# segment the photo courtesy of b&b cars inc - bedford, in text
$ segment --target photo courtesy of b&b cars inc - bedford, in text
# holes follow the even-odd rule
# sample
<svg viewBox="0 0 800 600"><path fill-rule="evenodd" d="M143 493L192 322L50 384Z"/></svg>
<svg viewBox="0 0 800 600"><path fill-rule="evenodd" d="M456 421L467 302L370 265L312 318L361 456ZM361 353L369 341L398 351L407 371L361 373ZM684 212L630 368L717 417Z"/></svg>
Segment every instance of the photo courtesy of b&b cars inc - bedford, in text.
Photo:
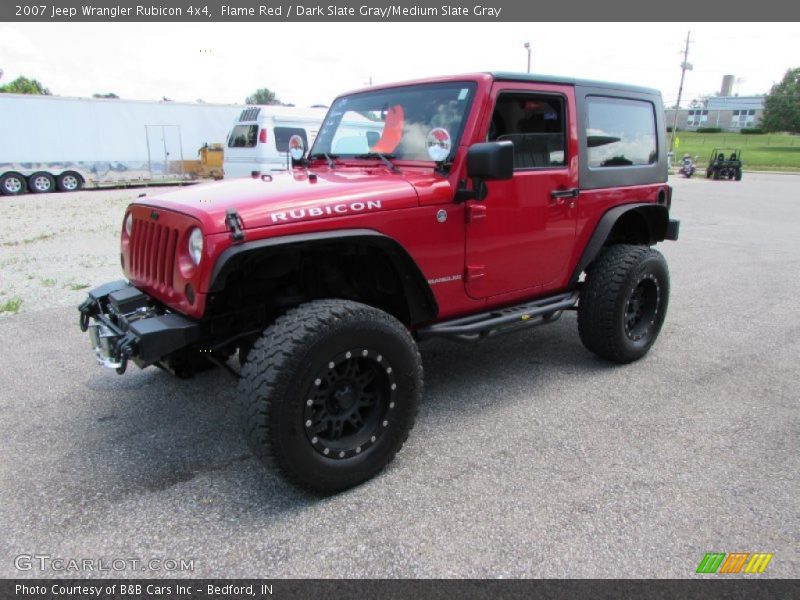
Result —
<svg viewBox="0 0 800 600"><path fill-rule="evenodd" d="M0 4L0 543L0 597L21 599L512 598L797 598L800 428L796 270L800 188L800 31L791 7L768 0L757 7L686 2L559 5L362 0L321 4L243 0L33 4Z"/></svg>

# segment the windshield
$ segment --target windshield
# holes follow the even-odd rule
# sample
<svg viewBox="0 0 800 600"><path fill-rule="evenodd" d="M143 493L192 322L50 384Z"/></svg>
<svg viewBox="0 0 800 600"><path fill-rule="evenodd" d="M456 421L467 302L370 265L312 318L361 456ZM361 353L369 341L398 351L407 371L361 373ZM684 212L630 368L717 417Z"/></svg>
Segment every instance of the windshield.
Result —
<svg viewBox="0 0 800 600"><path fill-rule="evenodd" d="M315 141L311 154L326 154L337 157L369 157L378 155L401 160L450 161L455 153L477 85L468 81L447 83L414 85L357 94L338 98L331 107Z"/></svg>

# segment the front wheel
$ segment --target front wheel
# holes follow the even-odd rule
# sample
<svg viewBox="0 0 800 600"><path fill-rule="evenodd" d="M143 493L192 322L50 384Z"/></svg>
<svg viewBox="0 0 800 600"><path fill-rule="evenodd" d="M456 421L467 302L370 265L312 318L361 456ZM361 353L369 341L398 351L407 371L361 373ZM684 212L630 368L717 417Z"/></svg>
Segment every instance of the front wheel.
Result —
<svg viewBox="0 0 800 600"><path fill-rule="evenodd" d="M585 347L597 355L615 362L627 363L637 360L647 353L657 338L665 318L668 304L670 283L668 269L665 259L659 252L646 246L622 245L609 246L590 266L581 292L578 311L579 334Z"/></svg>
<svg viewBox="0 0 800 600"><path fill-rule="evenodd" d="M265 330L248 354L238 389L245 435L255 455L270 465L274 464L292 482L317 493L333 493L355 486L374 476L390 462L405 442L413 425L422 390L422 365L416 344L406 328L392 316L370 306L343 300L317 300L292 309Z"/></svg>

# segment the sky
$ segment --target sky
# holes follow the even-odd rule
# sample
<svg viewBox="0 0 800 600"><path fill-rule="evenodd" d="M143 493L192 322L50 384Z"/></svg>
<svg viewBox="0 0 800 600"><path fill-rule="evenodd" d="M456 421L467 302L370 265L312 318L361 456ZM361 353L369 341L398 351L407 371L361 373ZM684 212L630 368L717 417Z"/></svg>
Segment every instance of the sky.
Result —
<svg viewBox="0 0 800 600"><path fill-rule="evenodd" d="M734 89L741 95L767 93L789 68L800 66L800 24L792 23L353 23L0 23L0 67L4 72L0 83L6 83L21 75L36 78L58 96L89 96L97 92L113 92L125 99L192 101L240 103L257 88L268 87L283 101L302 106L329 104L337 94L370 84L487 70L526 71L527 53L522 44L531 42L533 73L630 83L660 89L668 106L677 100L683 46L688 31L692 31L689 58L694 70L687 72L682 99L684 107L692 99L719 91L723 75L732 74L738 79Z"/></svg>

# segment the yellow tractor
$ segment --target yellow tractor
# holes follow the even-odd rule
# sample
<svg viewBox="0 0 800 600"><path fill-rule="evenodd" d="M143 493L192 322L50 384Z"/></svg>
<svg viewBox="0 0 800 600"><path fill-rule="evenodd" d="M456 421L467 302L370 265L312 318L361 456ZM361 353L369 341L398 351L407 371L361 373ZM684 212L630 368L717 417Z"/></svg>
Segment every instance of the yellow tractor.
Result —
<svg viewBox="0 0 800 600"><path fill-rule="evenodd" d="M198 154L200 158L200 168L198 172L199 177L205 177L217 179L222 179L223 173L223 164L224 144L220 143L214 143L210 144L206 143L199 149Z"/></svg>

